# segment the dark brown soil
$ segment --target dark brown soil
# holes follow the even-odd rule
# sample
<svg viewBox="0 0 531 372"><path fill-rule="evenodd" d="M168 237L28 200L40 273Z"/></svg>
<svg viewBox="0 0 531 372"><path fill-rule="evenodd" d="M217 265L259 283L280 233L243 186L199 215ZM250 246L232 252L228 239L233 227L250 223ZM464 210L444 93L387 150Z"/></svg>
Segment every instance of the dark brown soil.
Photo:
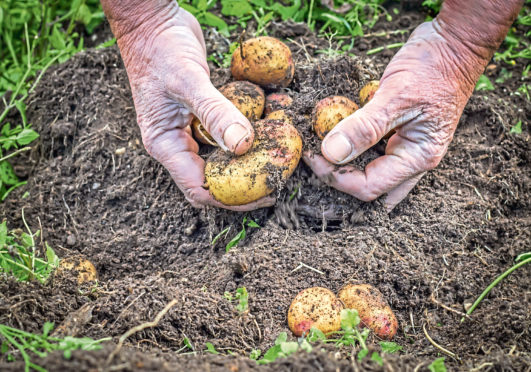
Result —
<svg viewBox="0 0 531 372"><path fill-rule="evenodd" d="M2 206L0 219L7 218L10 228L22 227L21 209L33 230L42 227L44 238L61 257L82 253L98 267L100 284L78 288L75 280L56 276L47 285L20 283L3 276L0 281L0 322L37 333L45 321L65 322L68 333L95 338L112 337L115 343L130 328L151 320L174 298L177 302L157 325L129 337L120 353L107 365L114 370L244 370L299 371L328 370L426 370L430 362L444 354L427 339L425 332L438 344L458 355L460 360L445 356L449 370L520 371L531 370L531 269L524 267L495 287L470 318L460 324L463 309L499 274L512 265L516 256L531 247L530 193L531 157L529 125L523 125L523 134L510 134L510 128L519 120L529 124L530 102L516 92L525 63L505 67L514 75L491 92L476 92L469 102L446 157L390 215L378 202L364 203L322 185L302 163L280 193L277 206L244 214L211 209L193 209L184 199L166 171L147 155L142 146L126 75L117 48L89 50L48 71L28 103L28 119L41 134L40 143L30 155L17 161L16 170L29 184L13 193ZM316 345L312 353L301 352L261 368L248 358L252 349L266 350L287 327L286 312L293 297L304 288L321 285L335 291L348 281L372 284L382 292L399 319L399 331L394 340L405 348L399 355L385 355L383 368L368 360L357 362L350 349ZM317 100L333 93L356 99L360 83L379 76L395 49L366 57L363 52L373 47L406 40L408 33L364 37L351 52L359 57L324 58L316 51L328 48L328 41L317 38L303 26L273 25L275 36L288 37L297 62L295 78L288 90L295 100L296 124L310 146L308 116ZM109 343L99 352L74 352L70 361L57 352L36 361L50 370L102 371L116 344ZM413 28L425 18L423 14L404 12L391 23L380 23L373 32ZM223 295L245 285L249 293L249 311L242 316ZM224 245L238 233L244 215L256 221L262 228L248 228L247 238L226 254ZM231 78L227 70L220 69L212 72L213 82L219 87ZM21 370L22 364L0 359L0 370ZM362 165L380 152L376 147L358 161ZM211 342L222 355L206 354L206 342ZM230 230L213 246L211 240L226 227ZM210 51L217 46L210 32L207 36ZM502 66L497 65L488 72L496 79ZM185 348L184 338L189 338L195 352ZM368 343L377 350L377 340L371 335Z"/></svg>

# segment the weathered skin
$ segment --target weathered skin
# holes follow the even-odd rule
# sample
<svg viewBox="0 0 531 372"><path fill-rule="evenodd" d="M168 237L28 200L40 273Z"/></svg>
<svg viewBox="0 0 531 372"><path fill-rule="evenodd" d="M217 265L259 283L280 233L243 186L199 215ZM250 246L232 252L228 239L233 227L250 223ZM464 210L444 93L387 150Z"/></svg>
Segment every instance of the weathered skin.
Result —
<svg viewBox="0 0 531 372"><path fill-rule="evenodd" d="M334 187L367 202L387 193L385 203L390 210L405 197L426 171L434 168L444 156L464 107L482 71L503 39L522 5L524 0L446 0L436 20L419 26L389 64L382 77L380 88L370 103L339 124L327 135L322 147L324 157L306 154L304 159L317 175ZM245 153L253 143L254 133L247 119L210 84L204 40L196 19L171 0L102 0L103 7L119 45L129 78L144 144L148 152L165 166L188 200L195 206L209 205L237 210L249 210L272 205L275 200L266 198L244 206L228 207L214 200L204 186L204 161L197 155L198 145L185 130L194 114L205 124L207 130L221 147L237 154ZM389 140L385 155L373 161L362 172L347 166L345 174L328 162L346 164L373 145L393 128L397 131Z"/></svg>
<svg viewBox="0 0 531 372"><path fill-rule="evenodd" d="M388 65L380 81L380 88L368 104L338 124L327 136L322 144L323 157L308 153L304 154L304 159L317 176L334 188L366 201L371 201L386 193L385 204L389 211L405 197L425 173L438 165L448 148L465 105L473 91L476 83L493 54L503 40L523 4L523 0L446 0L439 14L434 21L421 24ZM397 132L389 139L385 155L369 163L363 172L347 165L339 168L330 163L342 165L351 161L376 143L393 128Z"/></svg>
<svg viewBox="0 0 531 372"><path fill-rule="evenodd" d="M199 146L185 129L191 122L193 113L197 116L217 143L224 149L241 155L251 147L254 137L252 126L242 113L211 84L206 57L206 49L200 25L194 17L171 0L102 0L102 5L118 44L129 78L139 125L146 150L167 169L178 186L193 206L199 207L207 205L241 211L250 210L272 205L275 199L268 197L244 206L226 206L213 199L208 190L204 186L204 160L197 155Z"/></svg>

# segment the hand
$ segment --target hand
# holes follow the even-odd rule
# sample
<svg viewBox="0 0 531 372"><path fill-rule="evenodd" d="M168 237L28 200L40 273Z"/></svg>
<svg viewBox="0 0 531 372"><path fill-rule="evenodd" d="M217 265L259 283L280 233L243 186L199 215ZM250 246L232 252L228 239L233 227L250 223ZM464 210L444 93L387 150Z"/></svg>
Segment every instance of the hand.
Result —
<svg viewBox="0 0 531 372"><path fill-rule="evenodd" d="M124 14L134 8L117 11L113 9L113 2L103 4L118 42L131 85L138 123L146 150L167 169L187 200L196 207L209 205L239 211L245 211L273 205L275 199L267 197L243 206L227 206L214 199L204 186L204 160L197 154L199 146L186 129L192 120L192 114L198 117L221 148L239 155L244 153L251 147L254 137L252 126L242 113L211 84L206 57L206 48L199 23L192 15L179 7L174 0L157 7L151 4L148 12L142 12L141 4L137 15L126 14L125 18L113 17L115 13ZM128 26L127 20L139 20L135 26Z"/></svg>
<svg viewBox="0 0 531 372"><path fill-rule="evenodd" d="M304 160L319 178L333 187L364 201L371 201L386 193L384 204L389 211L406 196L425 173L437 166L446 152L464 107L487 60L480 59L456 40L443 35L436 21L423 24L416 29L408 41L389 63L380 81L380 86L373 98L367 105L339 123L325 138L322 144L322 153L324 157L308 153L304 154ZM342 165L349 162L374 145L393 128L397 132L388 139L385 155L369 163L363 172L351 166L338 167L330 163Z"/></svg>

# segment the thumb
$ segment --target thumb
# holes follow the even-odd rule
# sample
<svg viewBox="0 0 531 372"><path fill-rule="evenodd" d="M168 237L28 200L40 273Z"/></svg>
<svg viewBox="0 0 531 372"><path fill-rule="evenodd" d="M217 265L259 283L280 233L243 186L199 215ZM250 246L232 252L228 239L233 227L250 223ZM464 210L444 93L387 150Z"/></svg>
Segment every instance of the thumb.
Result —
<svg viewBox="0 0 531 372"><path fill-rule="evenodd" d="M377 143L391 130L397 127L401 126L420 115L419 110L412 109L404 110L398 105L399 100L385 94L385 92L378 90L372 100L363 107L350 116L344 119L334 127L324 139L321 148L322 152L326 159L335 164L344 164L349 162Z"/></svg>
<svg viewBox="0 0 531 372"><path fill-rule="evenodd" d="M249 150L253 143L254 137L254 131L252 126L247 118L225 97L214 87L207 76L202 76L194 82L194 90L188 94L187 102L191 109L201 122L207 131L222 148L238 155L242 154Z"/></svg>

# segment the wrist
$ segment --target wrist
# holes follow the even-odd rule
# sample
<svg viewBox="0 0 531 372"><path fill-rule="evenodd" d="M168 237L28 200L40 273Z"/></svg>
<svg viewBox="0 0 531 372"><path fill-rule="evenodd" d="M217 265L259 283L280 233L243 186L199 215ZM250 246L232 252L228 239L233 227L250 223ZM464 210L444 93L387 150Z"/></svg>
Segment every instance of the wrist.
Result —
<svg viewBox="0 0 531 372"><path fill-rule="evenodd" d="M176 15L179 9L178 3L174 0L131 0L127 1L117 0L101 0L102 7L111 27L111 29L118 42L129 35L146 35L156 29L159 25L163 24Z"/></svg>

